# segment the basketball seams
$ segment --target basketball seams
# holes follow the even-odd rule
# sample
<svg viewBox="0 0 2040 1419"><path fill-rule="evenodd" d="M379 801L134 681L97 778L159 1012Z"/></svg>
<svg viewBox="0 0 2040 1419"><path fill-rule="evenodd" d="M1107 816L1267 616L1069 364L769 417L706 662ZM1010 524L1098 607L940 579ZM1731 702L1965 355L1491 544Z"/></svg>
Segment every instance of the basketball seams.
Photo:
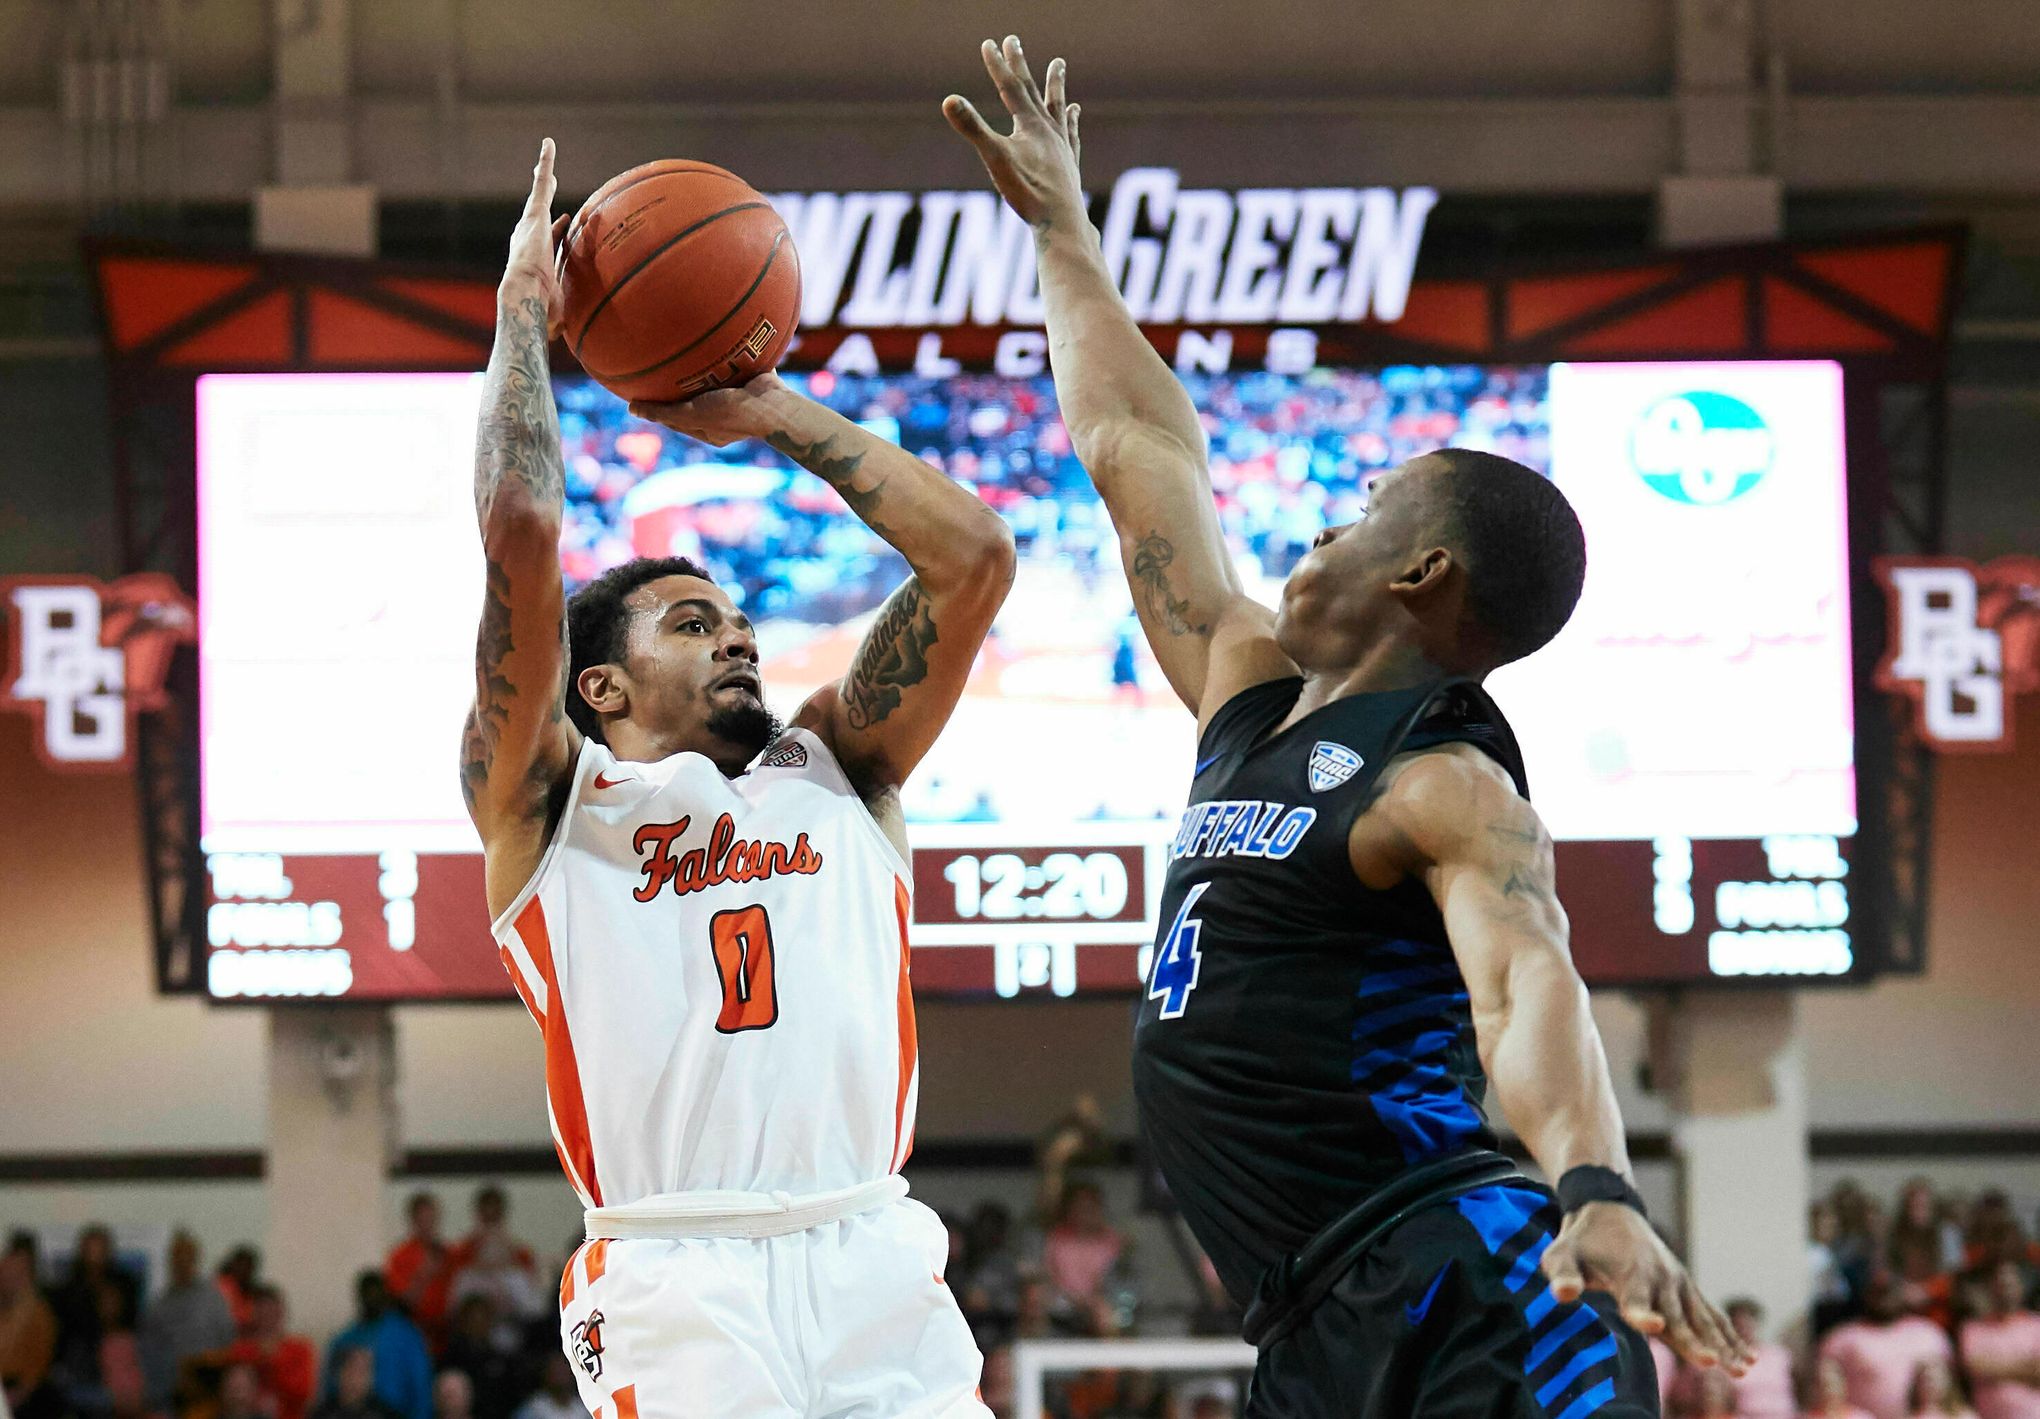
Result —
<svg viewBox="0 0 2040 1419"><path fill-rule="evenodd" d="M762 199L735 204L703 217L669 237L606 288L571 343L573 352L578 360L588 333L600 315L626 285L666 252L693 234L734 213L769 208L770 204Z"/></svg>
<svg viewBox="0 0 2040 1419"><path fill-rule="evenodd" d="M753 281L726 312L689 343L653 364L637 370L606 375L608 379L622 380L639 378L664 367L694 350L741 313L771 272L789 235L782 229L774 238L771 249Z"/></svg>
<svg viewBox="0 0 2040 1419"><path fill-rule="evenodd" d="M647 164L612 179L588 198L576 213L561 244L563 249L570 247L586 222L625 192L643 183L657 178L696 175L723 177L740 186L749 186L737 175L715 165L682 159L670 159Z"/></svg>

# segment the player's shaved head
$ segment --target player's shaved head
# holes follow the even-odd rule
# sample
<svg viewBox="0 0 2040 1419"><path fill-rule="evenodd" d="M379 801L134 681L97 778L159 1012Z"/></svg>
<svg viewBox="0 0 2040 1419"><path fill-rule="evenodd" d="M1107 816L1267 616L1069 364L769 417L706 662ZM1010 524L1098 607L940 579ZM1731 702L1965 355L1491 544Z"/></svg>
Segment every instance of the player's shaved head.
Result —
<svg viewBox="0 0 2040 1419"><path fill-rule="evenodd" d="M1493 667L1523 658L1549 642L1570 618L1583 586L1586 559L1584 533L1575 512L1555 484L1529 467L1504 457L1475 450L1445 448L1409 460L1395 476L1414 481L1404 490L1422 499L1437 537L1461 562L1469 580L1468 612L1483 646L1481 658Z"/></svg>

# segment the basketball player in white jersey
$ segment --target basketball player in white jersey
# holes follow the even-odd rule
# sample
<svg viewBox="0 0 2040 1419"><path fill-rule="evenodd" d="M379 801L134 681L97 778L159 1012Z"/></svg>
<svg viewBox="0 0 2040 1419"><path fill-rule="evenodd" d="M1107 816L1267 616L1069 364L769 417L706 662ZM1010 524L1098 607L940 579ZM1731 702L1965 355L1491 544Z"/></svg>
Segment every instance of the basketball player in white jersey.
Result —
<svg viewBox="0 0 2040 1419"><path fill-rule="evenodd" d="M553 146L546 141L510 248L479 424L475 492L487 577L461 779L484 845L488 899L503 959L544 1037L547 1100L561 1161L587 1210L587 1237L562 1278L562 1339L596 1419L980 1417L980 1355L942 1278L947 1233L931 1211L904 1198L918 1078L906 940L911 883L898 789L949 718L1014 572L1012 537L993 512L943 474L765 375L742 387L636 412L714 444L761 437L826 480L914 571L883 606L844 678L809 697L783 732L762 701L755 627L726 593L683 559L628 563L564 600L558 554L563 484L561 436L548 380L547 339L561 312L553 246Z"/></svg>

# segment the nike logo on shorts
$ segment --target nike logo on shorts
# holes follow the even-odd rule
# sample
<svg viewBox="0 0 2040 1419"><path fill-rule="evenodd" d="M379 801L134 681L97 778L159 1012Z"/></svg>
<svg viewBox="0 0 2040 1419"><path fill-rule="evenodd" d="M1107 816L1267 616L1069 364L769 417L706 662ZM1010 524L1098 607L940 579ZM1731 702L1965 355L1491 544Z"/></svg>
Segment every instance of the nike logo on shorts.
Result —
<svg viewBox="0 0 2040 1419"><path fill-rule="evenodd" d="M1436 1295L1452 1264L1449 1260L1436 1274L1420 1302L1405 1306L1406 1319L1412 1328L1420 1326L1428 1314Z"/></svg>
<svg viewBox="0 0 2040 1419"><path fill-rule="evenodd" d="M631 776L625 776L613 779L606 779L605 775L598 773L593 780L593 787L599 790L614 788L632 780Z"/></svg>

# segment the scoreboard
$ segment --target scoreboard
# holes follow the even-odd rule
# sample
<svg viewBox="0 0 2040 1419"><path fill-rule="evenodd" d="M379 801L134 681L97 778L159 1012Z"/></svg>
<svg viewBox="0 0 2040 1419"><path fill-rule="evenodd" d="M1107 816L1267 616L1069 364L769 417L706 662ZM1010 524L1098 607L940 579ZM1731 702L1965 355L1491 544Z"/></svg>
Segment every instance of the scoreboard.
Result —
<svg viewBox="0 0 2040 1419"><path fill-rule="evenodd" d="M1533 799L1553 832L1576 957L1591 983L1630 984L1755 977L1846 978L1863 968L1850 865L1857 827L1842 372L1825 362L1357 368L1314 364L1294 332L1205 332L1178 347L1179 369L1204 415L1222 524L1249 593L1270 601L1320 526L1354 517L1374 472L1446 442L1507 453L1554 478L1586 524L1590 572L1578 614L1554 644L1489 681L1524 747ZM395 375L207 375L198 382L202 835L208 863L209 990L217 1000L513 998L488 935L479 850L454 773L483 575L469 487L479 376ZM1138 990L1194 757L1193 727L1140 640L1108 520L1070 451L1045 372L988 352L977 364L913 344L897 359L856 338L812 344L795 384L970 486L1010 523L1021 551L1016 585L949 729L903 793L912 851L914 978L920 992L1021 998ZM637 420L592 383L559 380L568 492L561 568L571 587L632 556L683 553L707 564L758 624L768 700L784 715L845 669L876 609L907 569L821 482L759 446L712 450Z"/></svg>

